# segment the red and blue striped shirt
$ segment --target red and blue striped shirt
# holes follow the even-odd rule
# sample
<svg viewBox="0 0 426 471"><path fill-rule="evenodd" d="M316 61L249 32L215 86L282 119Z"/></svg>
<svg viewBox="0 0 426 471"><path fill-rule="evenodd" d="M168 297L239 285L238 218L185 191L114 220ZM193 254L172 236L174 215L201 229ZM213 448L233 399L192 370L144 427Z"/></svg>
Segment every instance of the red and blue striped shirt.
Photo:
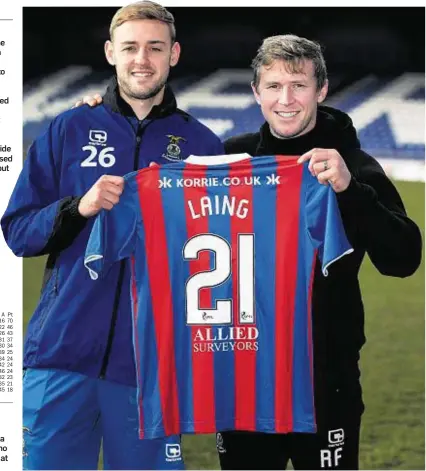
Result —
<svg viewBox="0 0 426 471"><path fill-rule="evenodd" d="M306 164L297 164L297 157L267 156L252 158L243 154L234 156L190 157L186 161L143 169L126 176L125 189L118 204L110 211L102 211L96 219L86 252L85 263L93 280L119 260L128 259L132 272L133 336L137 376L141 439L184 433L210 433L227 430L241 430L277 433L316 431L314 402L311 318L311 295L315 260L319 256L325 277L328 265L352 251L345 235L334 191L330 186L321 185L310 173Z"/></svg>

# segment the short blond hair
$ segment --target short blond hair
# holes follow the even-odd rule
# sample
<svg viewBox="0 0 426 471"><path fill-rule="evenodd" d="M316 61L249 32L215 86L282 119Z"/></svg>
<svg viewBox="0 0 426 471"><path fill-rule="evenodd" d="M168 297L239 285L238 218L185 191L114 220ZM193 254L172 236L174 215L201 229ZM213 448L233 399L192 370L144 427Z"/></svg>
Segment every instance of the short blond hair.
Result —
<svg viewBox="0 0 426 471"><path fill-rule="evenodd" d="M256 56L253 60L251 65L254 73L253 82L255 87L258 87L260 79L260 68L263 66L269 67L275 60L283 60L291 73L300 73L304 60L312 60L314 67L314 73L317 83L317 89L320 90L325 84L327 80L327 70L325 61L323 55L321 45L317 42L301 37L294 35L288 34L274 36L264 39L257 52Z"/></svg>
<svg viewBox="0 0 426 471"><path fill-rule="evenodd" d="M148 0L145 0L127 5L119 9L112 18L109 30L111 40L112 40L115 29L128 21L142 19L158 20L168 25L169 27L172 45L176 39L176 32L174 18L173 16L166 8L159 4Z"/></svg>

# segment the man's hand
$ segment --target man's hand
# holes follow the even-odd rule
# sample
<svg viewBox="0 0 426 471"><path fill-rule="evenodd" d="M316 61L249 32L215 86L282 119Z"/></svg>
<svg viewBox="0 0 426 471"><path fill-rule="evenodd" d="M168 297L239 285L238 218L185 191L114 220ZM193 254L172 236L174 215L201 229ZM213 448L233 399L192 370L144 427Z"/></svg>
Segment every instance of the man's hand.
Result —
<svg viewBox="0 0 426 471"><path fill-rule="evenodd" d="M308 160L310 160L308 168L312 175L317 177L319 183L326 185L330 184L335 192L338 193L345 191L349 185L351 180L351 175L343 159L337 150L333 149L327 149L315 148L304 154L298 159L298 163L302 163Z"/></svg>
<svg viewBox="0 0 426 471"><path fill-rule="evenodd" d="M103 175L96 182L83 197L80 201L78 208L79 213L84 217L89 218L98 214L102 209L111 210L118 202L124 188L124 178L119 176Z"/></svg>
<svg viewBox="0 0 426 471"><path fill-rule="evenodd" d="M92 107L96 106L102 103L102 99L101 95L97 93L92 96L88 95L84 96L82 100L77 101L71 109L76 108L83 105L83 104L87 104Z"/></svg>

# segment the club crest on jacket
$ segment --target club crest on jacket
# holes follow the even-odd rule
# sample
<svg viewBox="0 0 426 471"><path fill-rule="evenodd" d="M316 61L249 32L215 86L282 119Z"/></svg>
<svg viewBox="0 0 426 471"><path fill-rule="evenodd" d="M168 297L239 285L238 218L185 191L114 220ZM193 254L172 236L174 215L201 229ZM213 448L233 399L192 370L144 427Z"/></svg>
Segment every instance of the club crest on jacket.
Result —
<svg viewBox="0 0 426 471"><path fill-rule="evenodd" d="M168 146L167 144L166 152L162 154L162 157L167 159L168 160L173 161L177 161L182 160L181 155L181 149L179 145L180 141L186 142L186 139L182 137L169 134L165 136L168 137L169 141Z"/></svg>

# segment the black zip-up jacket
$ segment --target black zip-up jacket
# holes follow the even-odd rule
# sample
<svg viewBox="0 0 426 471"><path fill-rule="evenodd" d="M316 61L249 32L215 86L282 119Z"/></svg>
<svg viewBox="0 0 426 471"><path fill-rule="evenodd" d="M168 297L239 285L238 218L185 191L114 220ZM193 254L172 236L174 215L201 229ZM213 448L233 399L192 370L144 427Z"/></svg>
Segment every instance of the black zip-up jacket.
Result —
<svg viewBox="0 0 426 471"><path fill-rule="evenodd" d="M280 154L289 155L301 155L314 148L336 149L342 156L352 176L349 187L343 192L336 194L347 236L354 249L353 254L342 258L331 266L327 278L322 275L318 261L315 270L312 305L313 327L315 393L317 411L322 412L333 407L332 392L346 393L353 410L361 412L363 408L359 379L360 375L358 364L360 350L365 342L364 329L364 310L358 278L359 269L366 252L380 274L397 277L406 277L414 273L421 262L422 243L420 229L406 214L403 203L396 189L375 159L360 149L360 144L350 118L347 114L326 106L319 106L317 114L317 122L313 130L299 137L288 139L279 139L273 136L267 123L262 126L259 132L245 134L228 139L225 143L225 151L229 154L246 152L253 156Z"/></svg>

